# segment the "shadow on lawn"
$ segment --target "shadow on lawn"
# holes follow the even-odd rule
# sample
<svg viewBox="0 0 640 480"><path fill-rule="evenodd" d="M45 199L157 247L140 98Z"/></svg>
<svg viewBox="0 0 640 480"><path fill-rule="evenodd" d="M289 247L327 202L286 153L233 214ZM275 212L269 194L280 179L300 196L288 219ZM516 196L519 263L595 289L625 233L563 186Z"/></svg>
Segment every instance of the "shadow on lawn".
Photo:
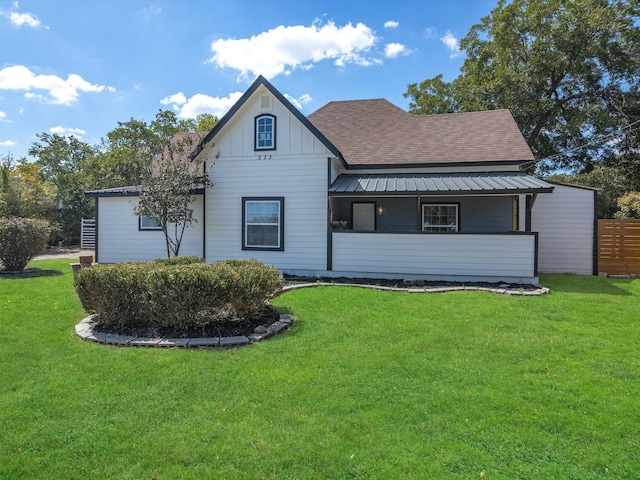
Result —
<svg viewBox="0 0 640 480"><path fill-rule="evenodd" d="M629 285L635 280L631 279L608 278L592 276L570 275L541 275L540 280L543 285L550 288L551 292L564 292L571 293L594 294L630 296L635 296L635 294L625 288L621 288L621 285Z"/></svg>
<svg viewBox="0 0 640 480"><path fill-rule="evenodd" d="M32 278L48 276L59 276L63 275L63 272L56 270L47 270L36 268L28 268L21 272L13 272L2 270L0 270L0 279L13 279Z"/></svg>

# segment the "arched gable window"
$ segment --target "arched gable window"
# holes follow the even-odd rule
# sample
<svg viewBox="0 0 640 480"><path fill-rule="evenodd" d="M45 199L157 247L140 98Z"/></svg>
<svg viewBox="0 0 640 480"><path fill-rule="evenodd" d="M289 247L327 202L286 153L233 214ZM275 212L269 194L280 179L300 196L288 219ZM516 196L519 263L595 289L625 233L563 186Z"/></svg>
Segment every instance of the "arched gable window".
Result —
<svg viewBox="0 0 640 480"><path fill-rule="evenodd" d="M276 117L268 114L260 115L255 118L255 150L276 150Z"/></svg>

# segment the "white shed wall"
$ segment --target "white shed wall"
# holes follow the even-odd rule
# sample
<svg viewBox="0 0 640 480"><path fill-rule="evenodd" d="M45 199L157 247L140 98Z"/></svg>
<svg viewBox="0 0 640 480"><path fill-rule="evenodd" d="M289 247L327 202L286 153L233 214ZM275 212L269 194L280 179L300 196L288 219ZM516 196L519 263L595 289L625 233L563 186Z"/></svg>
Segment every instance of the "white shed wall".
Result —
<svg viewBox="0 0 640 480"><path fill-rule="evenodd" d="M160 230L139 230L138 216L134 213L134 209L138 202L138 197L103 197L98 199L98 217L99 223L97 235L98 242L97 253L97 263L115 263L124 261L149 260L166 257L165 235ZM203 204L202 195L197 195L192 205L194 209L194 215L198 222L193 224L185 230L180 251L181 256L192 255L202 257L203 248Z"/></svg>
<svg viewBox="0 0 640 480"><path fill-rule="evenodd" d="M539 252L538 267L540 273L567 273L587 275L592 275L594 264L595 202L593 190L562 185L554 185L554 191L549 194L540 194L537 199L532 210L531 225L532 231L539 232ZM523 196L520 203L520 225L523 230L525 225L524 215L525 209Z"/></svg>

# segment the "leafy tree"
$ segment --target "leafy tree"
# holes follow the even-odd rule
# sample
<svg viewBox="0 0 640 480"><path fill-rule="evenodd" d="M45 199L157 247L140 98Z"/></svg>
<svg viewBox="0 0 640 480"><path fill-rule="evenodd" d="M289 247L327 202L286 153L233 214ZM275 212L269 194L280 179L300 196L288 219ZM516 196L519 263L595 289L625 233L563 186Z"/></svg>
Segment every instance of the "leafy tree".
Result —
<svg viewBox="0 0 640 480"><path fill-rule="evenodd" d="M628 106L638 104L638 87L640 76L640 27L638 20L640 5L636 0L499 0L496 8L471 29L460 45L466 56L459 77L448 83L439 75L422 83L409 85L405 96L411 98L410 109L415 113L436 113L506 108L511 110L536 158L554 157L553 167L571 168L577 171L617 154L616 143L604 140L593 142L596 138L615 139L624 136L625 128L639 118ZM631 139L636 147L640 143L636 137Z"/></svg>
<svg viewBox="0 0 640 480"><path fill-rule="evenodd" d="M152 217L158 221L165 237L167 257L178 256L185 228L198 220L194 218L192 205L193 201L193 190L197 183L205 182L200 163L191 159L191 154L202 138L202 135L192 134L179 134L166 146L162 153L157 156L144 172L138 206L134 209L137 215Z"/></svg>
<svg viewBox="0 0 640 480"><path fill-rule="evenodd" d="M56 220L60 227L63 242L67 244L78 244L80 239L81 218L93 216L92 203L84 197L84 191L90 187L87 174L87 168L96 153L94 149L74 136L61 136L57 134L41 133L37 135L39 141L33 143L28 154L36 158L36 164L40 167L43 180L52 184L55 190L55 201L58 209Z"/></svg>
<svg viewBox="0 0 640 480"><path fill-rule="evenodd" d="M150 123L132 118L125 122L119 122L116 128L107 133L100 146L100 154L96 156L90 167L90 176L95 188L107 188L126 185L137 185L141 182L144 172L151 163L154 157L162 152L164 148L176 134L184 132L209 132L218 121L216 116L209 114L200 114L195 119L179 120L174 112L167 110L159 110L154 119Z"/></svg>
<svg viewBox="0 0 640 480"><path fill-rule="evenodd" d="M615 218L624 219L640 219L640 192L629 192L619 198L617 203L618 205L618 211L615 215Z"/></svg>
<svg viewBox="0 0 640 480"><path fill-rule="evenodd" d="M219 121L218 117L208 113L197 114L195 121L196 121L196 125L195 132L209 132L216 126Z"/></svg>

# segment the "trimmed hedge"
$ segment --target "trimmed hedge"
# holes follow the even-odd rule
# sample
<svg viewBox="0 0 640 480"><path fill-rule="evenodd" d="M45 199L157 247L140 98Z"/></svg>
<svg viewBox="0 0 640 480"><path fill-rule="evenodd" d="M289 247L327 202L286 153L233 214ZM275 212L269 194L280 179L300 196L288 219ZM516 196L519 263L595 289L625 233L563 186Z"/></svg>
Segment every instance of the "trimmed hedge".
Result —
<svg viewBox="0 0 640 480"><path fill-rule="evenodd" d="M40 219L16 217L4 217L0 219L0 263L8 271L14 271L18 272L23 271L31 260L36 256L43 252L51 231L51 226L49 222Z"/></svg>
<svg viewBox="0 0 640 480"><path fill-rule="evenodd" d="M276 269L253 259L224 261L213 264L206 263L196 257L176 257L184 260L169 259L150 262L128 262L111 265L100 265L80 270L73 281L85 311L98 314L98 321L103 325L116 328L125 326L170 329L177 332L195 329L202 329L217 322L239 321L260 313L269 300L281 293L284 283L282 277Z"/></svg>

